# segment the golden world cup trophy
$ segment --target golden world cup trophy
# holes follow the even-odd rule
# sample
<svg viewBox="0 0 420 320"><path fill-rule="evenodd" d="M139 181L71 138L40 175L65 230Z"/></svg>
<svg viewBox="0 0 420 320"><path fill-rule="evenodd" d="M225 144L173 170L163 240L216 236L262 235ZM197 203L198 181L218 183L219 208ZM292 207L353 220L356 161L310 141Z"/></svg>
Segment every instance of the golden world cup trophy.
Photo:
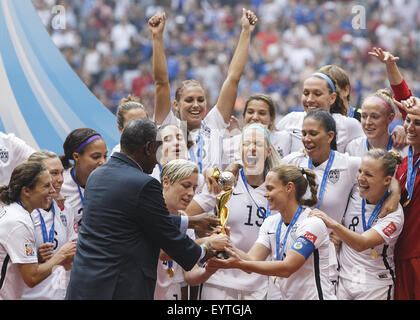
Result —
<svg viewBox="0 0 420 320"><path fill-rule="evenodd" d="M214 168L213 175L211 176L215 178L222 190L216 197L216 207L217 215L220 220L220 223L222 227L221 233L226 234L226 225L229 213L229 210L226 205L230 198L232 194L235 181L235 177L230 171L220 172L218 168ZM224 258L226 259L230 256L225 252L219 252L217 255L218 258Z"/></svg>

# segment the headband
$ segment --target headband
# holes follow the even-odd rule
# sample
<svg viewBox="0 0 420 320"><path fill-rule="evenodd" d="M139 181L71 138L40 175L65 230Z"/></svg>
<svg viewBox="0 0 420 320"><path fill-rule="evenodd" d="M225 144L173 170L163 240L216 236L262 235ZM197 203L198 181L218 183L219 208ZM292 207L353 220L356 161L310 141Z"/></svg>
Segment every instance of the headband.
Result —
<svg viewBox="0 0 420 320"><path fill-rule="evenodd" d="M271 138L269 133L264 127L259 124L251 124L245 128L242 133L242 136L248 131L251 129L256 129L264 133L267 139L268 144L270 147L271 143Z"/></svg>
<svg viewBox="0 0 420 320"><path fill-rule="evenodd" d="M375 100L387 109L391 114L395 114L395 113L392 109L390 105L382 98L381 97L376 95L373 95L368 98L374 98L374 100Z"/></svg>
<svg viewBox="0 0 420 320"><path fill-rule="evenodd" d="M102 138L101 136L97 134L98 135L94 135L90 137L82 143L79 147L74 150L74 152L79 153L80 153L81 150L87 145L93 141L97 139Z"/></svg>
<svg viewBox="0 0 420 320"><path fill-rule="evenodd" d="M323 79L328 83L331 88L334 94L336 91L336 89L334 84L330 77L329 78L326 74L318 72L311 75L314 76L319 77Z"/></svg>

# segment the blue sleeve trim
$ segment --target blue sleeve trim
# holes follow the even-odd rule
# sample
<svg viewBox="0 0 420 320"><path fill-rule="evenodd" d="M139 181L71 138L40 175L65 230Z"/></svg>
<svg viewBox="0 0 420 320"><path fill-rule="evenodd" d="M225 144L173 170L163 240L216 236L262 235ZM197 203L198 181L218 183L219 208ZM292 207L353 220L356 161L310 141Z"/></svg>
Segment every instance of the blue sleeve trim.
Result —
<svg viewBox="0 0 420 320"><path fill-rule="evenodd" d="M307 239L302 236L296 240L291 249L301 254L306 259L308 259L315 249L315 247L313 243Z"/></svg>

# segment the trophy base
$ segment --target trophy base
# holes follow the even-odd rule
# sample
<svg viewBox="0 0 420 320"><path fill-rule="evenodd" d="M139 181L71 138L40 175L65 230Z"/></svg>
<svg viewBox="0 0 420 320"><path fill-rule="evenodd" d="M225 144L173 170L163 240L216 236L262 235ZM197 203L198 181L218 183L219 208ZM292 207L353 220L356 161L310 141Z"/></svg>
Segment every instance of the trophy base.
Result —
<svg viewBox="0 0 420 320"><path fill-rule="evenodd" d="M216 257L219 259L228 259L230 257L229 254L224 251L219 251L218 253L217 251Z"/></svg>

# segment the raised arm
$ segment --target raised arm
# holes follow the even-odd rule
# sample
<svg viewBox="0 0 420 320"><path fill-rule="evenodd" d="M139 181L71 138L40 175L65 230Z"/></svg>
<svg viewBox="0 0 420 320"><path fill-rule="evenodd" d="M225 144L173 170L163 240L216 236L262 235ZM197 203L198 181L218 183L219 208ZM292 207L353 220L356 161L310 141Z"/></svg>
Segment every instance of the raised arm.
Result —
<svg viewBox="0 0 420 320"><path fill-rule="evenodd" d="M242 25L242 29L237 46L229 66L227 77L223 83L217 103L217 107L224 119L225 123L229 123L235 104L239 82L247 61L251 35L255 28L258 19L252 11L243 9L241 21Z"/></svg>
<svg viewBox="0 0 420 320"><path fill-rule="evenodd" d="M153 53L152 57L155 91L154 120L157 125L161 125L171 110L171 97L169 80L163 39L163 35L166 19L165 13L159 13L150 18L148 22L149 29L152 33Z"/></svg>
<svg viewBox="0 0 420 320"><path fill-rule="evenodd" d="M369 55L375 57L379 61L384 64L385 64L387 73L388 79L391 85L399 85L403 81L403 77L400 72L396 63L399 59L399 57L394 57L390 52L386 51L385 52L382 48L378 48L374 47L372 51L368 52Z"/></svg>

